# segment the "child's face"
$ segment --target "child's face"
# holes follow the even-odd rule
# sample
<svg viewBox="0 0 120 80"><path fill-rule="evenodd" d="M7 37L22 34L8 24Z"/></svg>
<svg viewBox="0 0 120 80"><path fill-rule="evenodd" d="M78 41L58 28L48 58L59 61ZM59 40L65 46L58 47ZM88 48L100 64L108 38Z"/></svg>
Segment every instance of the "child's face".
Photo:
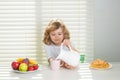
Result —
<svg viewBox="0 0 120 80"><path fill-rule="evenodd" d="M52 41L55 45L60 45L62 43L64 36L61 28L58 29L54 31L50 32L50 37Z"/></svg>

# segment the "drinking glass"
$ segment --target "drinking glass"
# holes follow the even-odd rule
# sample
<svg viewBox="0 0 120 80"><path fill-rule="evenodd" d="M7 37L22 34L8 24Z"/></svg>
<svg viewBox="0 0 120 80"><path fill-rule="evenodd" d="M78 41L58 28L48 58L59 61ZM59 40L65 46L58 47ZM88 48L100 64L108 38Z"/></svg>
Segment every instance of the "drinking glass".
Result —
<svg viewBox="0 0 120 80"><path fill-rule="evenodd" d="M83 53L82 55L81 53L80 58L81 63L84 63L85 59L85 55Z"/></svg>

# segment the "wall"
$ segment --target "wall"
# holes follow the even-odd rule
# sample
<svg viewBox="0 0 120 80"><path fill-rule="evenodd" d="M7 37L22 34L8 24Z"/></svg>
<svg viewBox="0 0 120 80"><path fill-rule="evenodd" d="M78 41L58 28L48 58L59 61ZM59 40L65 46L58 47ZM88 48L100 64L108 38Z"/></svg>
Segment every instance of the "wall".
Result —
<svg viewBox="0 0 120 80"><path fill-rule="evenodd" d="M120 34L120 7L119 3L120 5L120 0L93 0L95 1L94 6L94 38L95 44L94 42L95 51L95 55L94 53L95 58L100 58L110 61L120 61Z"/></svg>

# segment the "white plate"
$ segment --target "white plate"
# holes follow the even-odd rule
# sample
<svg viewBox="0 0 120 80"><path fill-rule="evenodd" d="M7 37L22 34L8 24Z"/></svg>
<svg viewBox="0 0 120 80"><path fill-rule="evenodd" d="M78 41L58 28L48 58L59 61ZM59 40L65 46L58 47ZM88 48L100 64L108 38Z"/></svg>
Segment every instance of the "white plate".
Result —
<svg viewBox="0 0 120 80"><path fill-rule="evenodd" d="M100 70L104 70L112 68L112 64L109 63L109 67L107 68L99 68L89 67L92 69Z"/></svg>
<svg viewBox="0 0 120 80"><path fill-rule="evenodd" d="M25 72L17 70L13 70L14 72L19 73L30 73L38 71L38 70L31 71L27 71Z"/></svg>

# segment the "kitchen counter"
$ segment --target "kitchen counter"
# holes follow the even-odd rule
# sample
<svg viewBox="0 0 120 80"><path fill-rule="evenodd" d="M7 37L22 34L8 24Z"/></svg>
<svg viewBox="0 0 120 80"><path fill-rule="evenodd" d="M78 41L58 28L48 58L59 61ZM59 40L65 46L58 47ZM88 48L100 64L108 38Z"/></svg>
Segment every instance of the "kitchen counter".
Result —
<svg viewBox="0 0 120 80"><path fill-rule="evenodd" d="M18 73L14 72L11 68L11 66L0 66L0 80L119 80L120 78L120 62L111 62L112 66L110 69L104 70L98 70L90 69L89 67L89 63L84 63L79 65L76 69L70 70L64 68L60 68L60 70L56 71L51 70L49 66L41 65L40 66L39 70L35 71L36 72L26 73Z"/></svg>

